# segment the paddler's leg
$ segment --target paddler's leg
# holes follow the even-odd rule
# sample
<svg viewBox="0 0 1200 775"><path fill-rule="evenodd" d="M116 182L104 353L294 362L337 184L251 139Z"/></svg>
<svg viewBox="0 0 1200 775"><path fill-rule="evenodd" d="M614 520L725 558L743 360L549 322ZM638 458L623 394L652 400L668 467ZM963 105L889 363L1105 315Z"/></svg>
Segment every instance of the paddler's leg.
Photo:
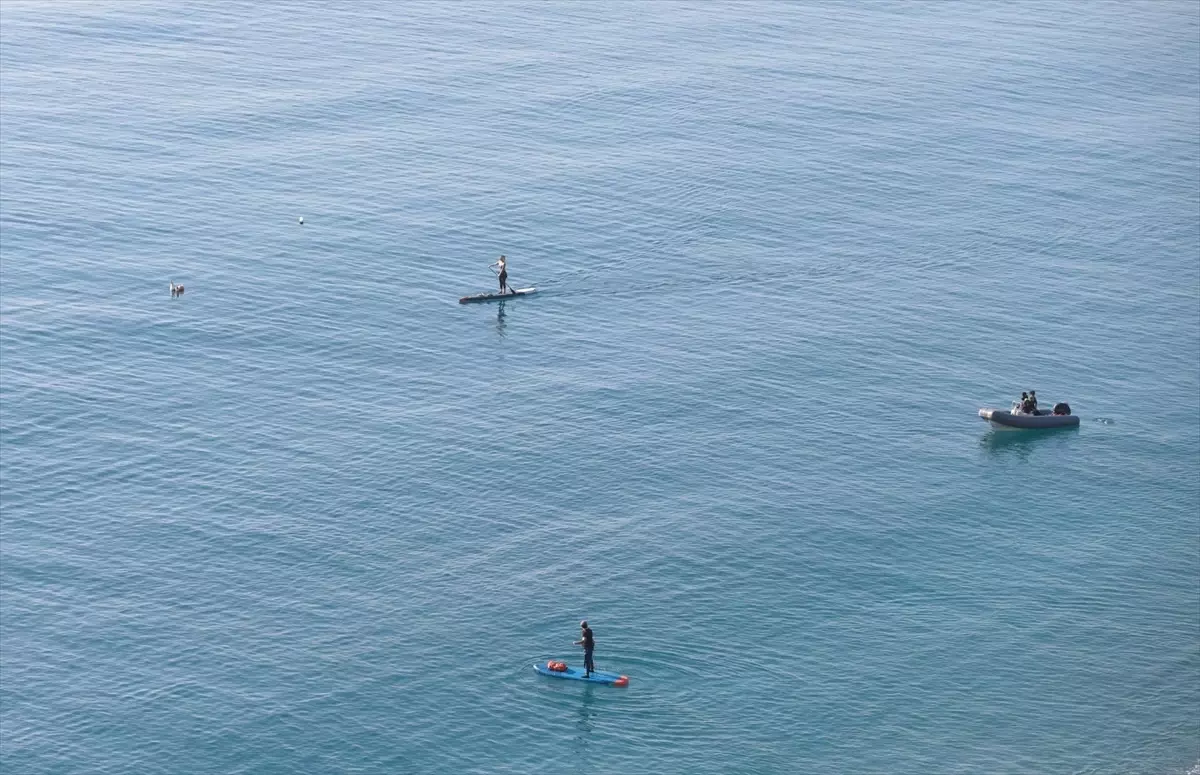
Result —
<svg viewBox="0 0 1200 775"><path fill-rule="evenodd" d="M589 649L585 651L585 678L590 677L590 673L595 671L593 656L593 650Z"/></svg>

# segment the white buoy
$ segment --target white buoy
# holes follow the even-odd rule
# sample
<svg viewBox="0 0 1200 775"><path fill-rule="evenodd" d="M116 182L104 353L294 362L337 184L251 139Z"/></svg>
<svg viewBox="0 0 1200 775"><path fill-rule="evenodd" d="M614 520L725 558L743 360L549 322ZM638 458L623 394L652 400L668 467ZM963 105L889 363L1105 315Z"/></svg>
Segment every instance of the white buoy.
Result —
<svg viewBox="0 0 1200 775"><path fill-rule="evenodd" d="M299 217L298 221L299 225L303 225L304 223L304 219L303 217Z"/></svg>

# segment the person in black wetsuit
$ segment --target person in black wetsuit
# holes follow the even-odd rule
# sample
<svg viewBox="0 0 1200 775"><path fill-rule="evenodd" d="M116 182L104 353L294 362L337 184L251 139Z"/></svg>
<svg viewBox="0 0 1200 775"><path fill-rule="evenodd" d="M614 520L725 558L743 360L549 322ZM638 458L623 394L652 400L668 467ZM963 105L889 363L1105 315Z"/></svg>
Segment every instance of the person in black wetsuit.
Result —
<svg viewBox="0 0 1200 775"><path fill-rule="evenodd" d="M1029 399L1032 405L1032 409L1033 413L1037 413L1038 409L1038 402L1035 391L1031 390L1029 393Z"/></svg>
<svg viewBox="0 0 1200 775"><path fill-rule="evenodd" d="M493 264L488 268L497 268L498 274L500 294L504 294L507 290L507 264L506 257L503 255Z"/></svg>
<svg viewBox="0 0 1200 775"><path fill-rule="evenodd" d="M585 620L580 622L581 632L581 639L575 642L575 645L582 645L585 653L585 678L590 677L591 672L595 671L593 658L594 644L594 638L592 630L589 627L588 622Z"/></svg>

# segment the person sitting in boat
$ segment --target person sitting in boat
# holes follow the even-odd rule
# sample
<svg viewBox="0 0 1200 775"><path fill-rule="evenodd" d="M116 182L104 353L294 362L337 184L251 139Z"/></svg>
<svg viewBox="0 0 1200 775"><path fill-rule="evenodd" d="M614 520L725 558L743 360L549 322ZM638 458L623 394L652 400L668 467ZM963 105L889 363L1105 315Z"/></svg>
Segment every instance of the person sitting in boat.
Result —
<svg viewBox="0 0 1200 775"><path fill-rule="evenodd" d="M1023 412L1027 410L1029 400L1027 392L1022 392L1021 397L1017 405L1018 410Z"/></svg>
<svg viewBox="0 0 1200 775"><path fill-rule="evenodd" d="M1022 413L1032 414L1035 413L1036 408L1036 404L1033 398L1023 393L1023 398L1021 406Z"/></svg>
<svg viewBox="0 0 1200 775"><path fill-rule="evenodd" d="M507 265L506 258L503 254L495 263L489 266L498 272L499 286L499 291L502 295L507 291Z"/></svg>
<svg viewBox="0 0 1200 775"><path fill-rule="evenodd" d="M1035 391L1031 390L1029 392L1029 398L1032 405L1032 410L1035 414L1038 409L1038 403Z"/></svg>

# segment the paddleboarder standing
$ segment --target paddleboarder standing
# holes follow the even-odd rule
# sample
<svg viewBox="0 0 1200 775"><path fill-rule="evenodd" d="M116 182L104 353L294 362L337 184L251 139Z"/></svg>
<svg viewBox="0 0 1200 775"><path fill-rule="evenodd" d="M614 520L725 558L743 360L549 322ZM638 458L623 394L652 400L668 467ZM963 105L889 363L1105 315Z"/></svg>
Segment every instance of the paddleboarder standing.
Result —
<svg viewBox="0 0 1200 775"><path fill-rule="evenodd" d="M590 677L591 672L595 671L593 659L594 643L593 631L589 627L588 622L585 620L580 622L581 632L581 639L575 642L575 645L582 645L584 649L585 669L585 678Z"/></svg>
<svg viewBox="0 0 1200 775"><path fill-rule="evenodd" d="M498 271L499 287L500 294L504 294L507 290L507 263L506 258L503 254L496 262L488 266Z"/></svg>

